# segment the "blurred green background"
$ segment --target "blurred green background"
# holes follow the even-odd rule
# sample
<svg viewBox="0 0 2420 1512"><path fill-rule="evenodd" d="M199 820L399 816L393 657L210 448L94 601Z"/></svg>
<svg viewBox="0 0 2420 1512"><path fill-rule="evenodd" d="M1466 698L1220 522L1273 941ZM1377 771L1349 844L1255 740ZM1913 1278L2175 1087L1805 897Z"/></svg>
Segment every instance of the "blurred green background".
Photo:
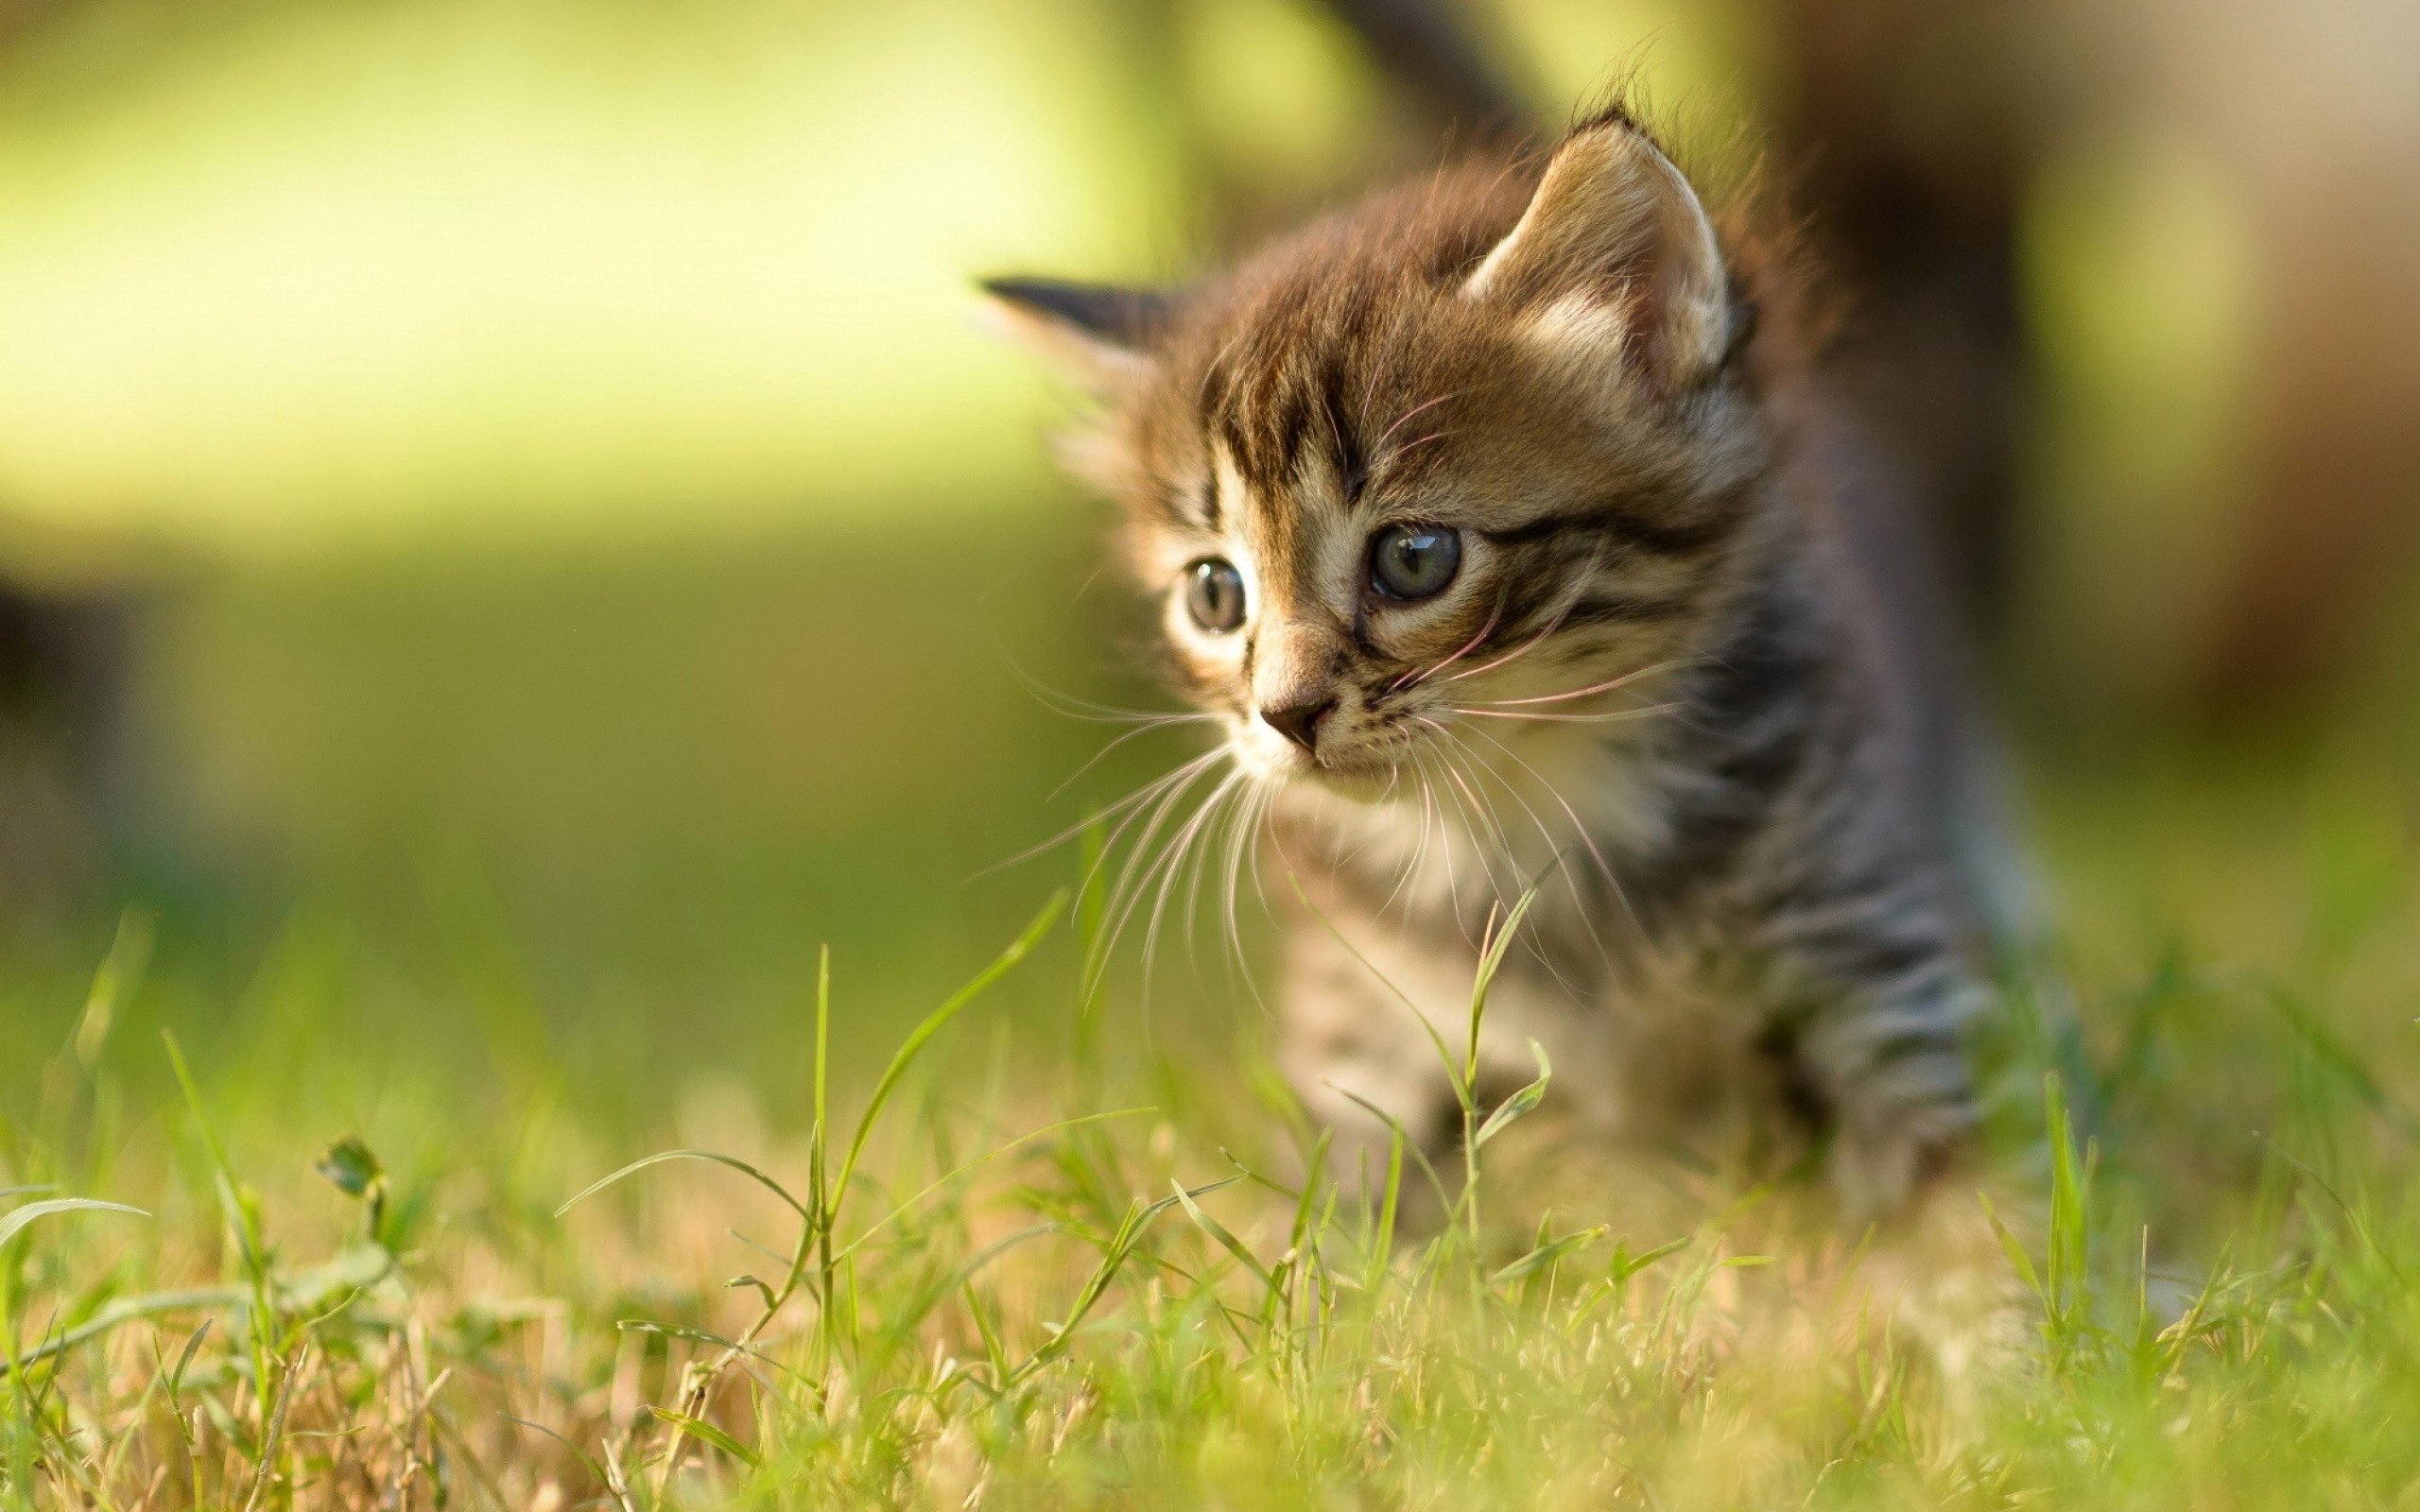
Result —
<svg viewBox="0 0 2420 1512"><path fill-rule="evenodd" d="M1058 791L1112 730L1058 712L1030 683L1122 705L1153 703L1123 592L1098 572L1107 516L1052 474L1042 433L1066 399L974 324L970 278L1005 269L1161 279L1377 175L1438 162L1449 136L1412 81L1312 0L698 0L673 8L621 0L49 0L0 19L0 568L35 624L0 765L0 1109L26 1107L127 906L158 918L156 966L119 1042L140 1063L160 1022L315 1140L398 1108L571 1099L595 1119L662 1119L678 1086L744 1087L778 1114L798 1107L816 948L834 946L846 1034L888 1041L1077 870L1069 850L979 877L1174 760L1183 739L1137 742ZM1735 171L1760 155L1838 253L1845 363L1920 492L1938 495L2079 955L2124 977L2154 944L2268 960L2334 915L2406 907L2420 823L2420 582L2411 521L2420 511L2420 42L2408 6L2359 0L2280 31L2256 6L1486 0L1461 12L1473 43L1542 129L1622 77L1641 84L1696 161ZM1202 1004L1257 1014L1210 942L1117 1007L1119 1034L1161 1045L1230 1032ZM1065 961L1010 986L1009 1015L1064 1033Z"/></svg>

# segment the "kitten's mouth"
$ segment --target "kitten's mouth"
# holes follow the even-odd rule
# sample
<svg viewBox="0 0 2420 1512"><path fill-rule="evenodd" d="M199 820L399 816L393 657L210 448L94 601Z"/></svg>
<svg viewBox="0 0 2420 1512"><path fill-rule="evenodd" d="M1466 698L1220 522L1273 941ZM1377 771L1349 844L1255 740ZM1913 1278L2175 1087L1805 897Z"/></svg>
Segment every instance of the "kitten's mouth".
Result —
<svg viewBox="0 0 2420 1512"><path fill-rule="evenodd" d="M1322 766L1306 771L1304 775L1306 779L1340 797L1363 803L1376 802L1389 795L1394 784L1392 768L1381 766L1342 769Z"/></svg>
<svg viewBox="0 0 2420 1512"><path fill-rule="evenodd" d="M1361 802L1382 798L1396 782L1397 768L1381 750L1322 751L1315 755L1289 748L1280 751L1248 739L1236 742L1235 749L1241 765L1266 782L1279 785L1305 783Z"/></svg>
<svg viewBox="0 0 2420 1512"><path fill-rule="evenodd" d="M1397 767L1378 751L1354 751L1332 754L1326 753L1299 760L1289 776L1296 780L1305 781L1357 801L1374 801L1388 795L1397 781Z"/></svg>

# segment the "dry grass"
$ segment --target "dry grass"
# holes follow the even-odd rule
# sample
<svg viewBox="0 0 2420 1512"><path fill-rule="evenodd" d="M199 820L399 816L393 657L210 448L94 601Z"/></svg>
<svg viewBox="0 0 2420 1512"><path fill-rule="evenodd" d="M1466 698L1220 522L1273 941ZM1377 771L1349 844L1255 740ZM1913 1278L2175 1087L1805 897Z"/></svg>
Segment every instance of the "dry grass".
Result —
<svg viewBox="0 0 2420 1512"><path fill-rule="evenodd" d="M2420 1219L2411 1198L2415 900L2407 854L2288 925L2283 968L2218 970L2086 936L2074 948L2086 1035L2020 1031L1999 1052L2005 1144L2042 1199L2033 1236L1999 1261L2026 1297L2027 1348L1957 1393L1845 1278L1853 1259L1775 1215L1789 1197L1701 1189L1689 1222L1634 1210L1538 1213L1516 1177L1536 1166L1554 1102L1476 1160L1488 1224L1465 1202L1442 1235L1412 1245L1237 1131L1282 1126L1166 1067L1149 1097L1091 1063L1050 1084L950 1040L950 1020L1053 925L1052 916L911 1034L879 1076L834 1067L805 1135L769 1134L731 1098L704 1100L717 1153L659 1160L578 1193L616 1160L573 1108L540 1104L496 1119L436 1102L440 1167L389 1173L356 1141L307 1161L272 1108L236 1108L182 1070L173 1101L130 1112L113 1020L141 972L142 931L123 931L81 1020L0 1148L1 1226L0 1305L9 1354L0 1412L0 1505L122 1508L901 1506L964 1507L2399 1506L2420 1500ZM30 1206L63 1195L128 1201L154 1215ZM2234 927L2237 904L2214 902L2176 937Z"/></svg>

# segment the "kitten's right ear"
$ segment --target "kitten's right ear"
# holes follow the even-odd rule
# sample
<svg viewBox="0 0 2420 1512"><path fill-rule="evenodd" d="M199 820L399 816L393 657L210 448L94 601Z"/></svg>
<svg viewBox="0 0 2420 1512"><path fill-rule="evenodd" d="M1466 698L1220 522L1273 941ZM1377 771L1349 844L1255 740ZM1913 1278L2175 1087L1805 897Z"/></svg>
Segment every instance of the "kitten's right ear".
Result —
<svg viewBox="0 0 2420 1512"><path fill-rule="evenodd" d="M1715 232L1695 191L1670 159L1620 109L1610 109L1573 129L1553 150L1530 202L1513 230L1484 257L1463 285L1470 297L1547 316L1540 329L1582 347L1612 345L1665 392L1682 389L1720 369L1744 342L1753 310L1737 300Z"/></svg>
<svg viewBox="0 0 2420 1512"><path fill-rule="evenodd" d="M1174 320L1177 297L1166 292L1011 276L981 282L993 325L1039 352L1077 380L1100 392L1114 392L1131 385L1152 367L1154 344Z"/></svg>

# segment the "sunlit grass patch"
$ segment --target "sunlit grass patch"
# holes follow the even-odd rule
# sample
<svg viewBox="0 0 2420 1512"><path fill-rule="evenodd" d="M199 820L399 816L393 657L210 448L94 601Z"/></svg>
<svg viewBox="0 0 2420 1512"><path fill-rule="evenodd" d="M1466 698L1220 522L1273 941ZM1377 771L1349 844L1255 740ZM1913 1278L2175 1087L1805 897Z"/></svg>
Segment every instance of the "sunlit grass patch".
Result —
<svg viewBox="0 0 2420 1512"><path fill-rule="evenodd" d="M960 993L894 1029L896 1057L866 1067L827 1053L835 994L812 982L796 1031L817 1084L804 1129L786 1134L738 1117L676 1157L584 1125L577 1105L480 1113L428 1093L437 1161L297 1133L279 1108L233 1108L201 1061L124 1038L122 1005L142 978L146 934L124 929L31 1104L0 1136L1 1506L613 1507L2397 1506L2420 1475L2420 1345L2408 1023L2379 1017L2402 910L2377 907L2358 938L2340 930L2320 986L2168 959L2083 974L2085 1036L2041 1036L2004 1100L2035 1154L2039 1211L2012 1224L2007 1266L2025 1295L2025 1347L1969 1392L1947 1390L1928 1354L1840 1276L1855 1236L1824 1239L1777 1217L1778 1197L1737 1193L1685 1223L1640 1209L1525 1208L1522 1177L1554 1148L1552 1079L1517 1128L1469 1108L1466 1182L1438 1172L1443 1226L1426 1237L1390 1231L1419 1162L1400 1157L1370 1209L1315 1178L1278 1111L1250 1105L1252 1078L1177 1062L1139 1076L1098 1063L1101 1021L1075 1039L1076 1060L1035 1064L969 1033L964 1015L1004 972L1082 971L1057 903ZM131 1105L123 1066L152 1058L178 1068L159 1107ZM52 1205L78 1198L126 1203L152 1215Z"/></svg>

